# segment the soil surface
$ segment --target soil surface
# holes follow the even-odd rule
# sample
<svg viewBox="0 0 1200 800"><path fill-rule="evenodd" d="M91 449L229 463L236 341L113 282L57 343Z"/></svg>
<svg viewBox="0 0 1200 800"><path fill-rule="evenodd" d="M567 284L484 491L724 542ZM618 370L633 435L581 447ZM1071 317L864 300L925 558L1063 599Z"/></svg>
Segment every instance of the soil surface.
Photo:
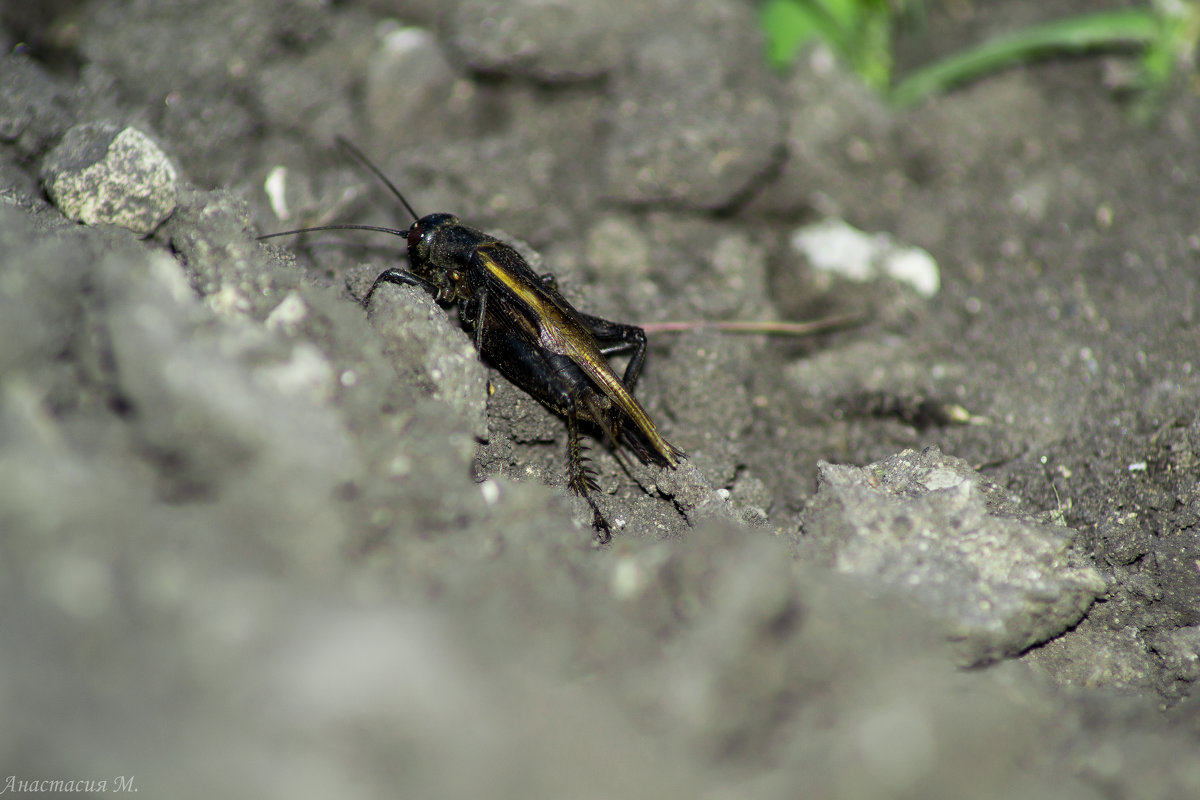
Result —
<svg viewBox="0 0 1200 800"><path fill-rule="evenodd" d="M1003 72L903 112L890 109L819 49L782 75L767 69L752 5L738 0L412 0L408 2L62 0L0 11L0 214L0 625L7 647L0 683L2 778L12 792L138 789L159 797L1072 797L1200 797L1200 311L1200 99L1190 84L1171 90L1151 124L1134 121L1134 99L1109 87L1134 61L1120 54L1051 61ZM347 222L407 229L412 219L385 187L334 144L342 136L370 155L421 214L445 210L514 244L584 312L652 328L637 395L663 434L690 456L672 471L588 440L611 544L596 543L587 504L566 490L566 424L480 361L458 319L418 288L386 286L359 304L376 273L406 263L402 239L353 230L256 241L264 233ZM908 66L1022 26L1113 4L1008 0L986 4L928 3L925 28L903 31L898 56ZM813 336L654 331L654 323L827 319L851 320ZM840 230L847 254L815 235Z"/></svg>

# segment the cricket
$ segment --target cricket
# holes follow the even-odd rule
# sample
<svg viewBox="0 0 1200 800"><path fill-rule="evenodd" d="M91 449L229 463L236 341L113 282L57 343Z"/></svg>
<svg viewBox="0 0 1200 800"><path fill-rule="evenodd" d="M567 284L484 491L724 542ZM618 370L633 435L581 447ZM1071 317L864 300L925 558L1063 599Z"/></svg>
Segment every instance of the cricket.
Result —
<svg viewBox="0 0 1200 800"><path fill-rule="evenodd" d="M603 544L611 539L611 529L592 495L599 490L580 438L586 425L598 431L615 453L622 444L644 463L674 470L687 455L664 438L633 392L645 362L647 343L644 328L582 313L561 295L554 274L536 274L515 247L465 223L449 212L418 215L404 196L376 165L351 143L339 137L338 144L382 182L401 203L414 222L406 229L354 224L334 224L261 235L260 240L323 230L367 230L395 235L407 240L408 270L395 267L380 272L360 302L367 309L378 286L388 283L422 288L447 310L457 308L459 319L482 358L512 383L567 421L567 486L590 505L596 539ZM622 376L617 375L608 358L629 356Z"/></svg>

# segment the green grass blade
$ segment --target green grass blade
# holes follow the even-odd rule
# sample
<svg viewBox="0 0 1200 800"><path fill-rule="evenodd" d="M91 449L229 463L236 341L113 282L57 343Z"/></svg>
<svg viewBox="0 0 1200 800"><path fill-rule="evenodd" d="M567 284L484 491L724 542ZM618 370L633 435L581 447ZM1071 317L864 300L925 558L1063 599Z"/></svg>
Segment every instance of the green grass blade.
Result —
<svg viewBox="0 0 1200 800"><path fill-rule="evenodd" d="M822 14L818 8L791 0L771 0L760 8L760 26L766 35L768 60L774 67L783 68L792 63L800 49L811 40L819 38L831 41L837 46L840 36L832 21Z"/></svg>
<svg viewBox="0 0 1200 800"><path fill-rule="evenodd" d="M1044 56L1143 45L1153 42L1159 35L1160 20L1152 11L1143 9L1128 9L1069 18L1039 25L997 38L968 51L956 54L917 70L895 86L891 94L892 103L901 107L912 105L932 93L942 91L989 72Z"/></svg>
<svg viewBox="0 0 1200 800"><path fill-rule="evenodd" d="M766 39L769 63L778 68L785 68L793 62L801 49L811 41L820 40L827 44L833 52L848 63L870 84L881 91L886 89L890 74L890 10L885 0L769 0L760 7L759 20Z"/></svg>

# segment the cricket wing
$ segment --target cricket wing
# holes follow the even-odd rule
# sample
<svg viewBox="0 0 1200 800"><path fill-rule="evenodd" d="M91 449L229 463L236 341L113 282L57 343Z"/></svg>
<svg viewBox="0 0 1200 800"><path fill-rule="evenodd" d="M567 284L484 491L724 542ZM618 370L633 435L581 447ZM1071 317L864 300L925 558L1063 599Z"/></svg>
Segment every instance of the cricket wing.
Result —
<svg viewBox="0 0 1200 800"><path fill-rule="evenodd" d="M475 253L482 267L530 310L539 322L539 344L548 350L568 356L601 390L633 424L649 448L640 442L630 443L630 437L622 437L644 461L652 461L675 468L684 454L660 435L648 414L608 364L593 336L583 324L574 308L563 297L501 263L481 248Z"/></svg>

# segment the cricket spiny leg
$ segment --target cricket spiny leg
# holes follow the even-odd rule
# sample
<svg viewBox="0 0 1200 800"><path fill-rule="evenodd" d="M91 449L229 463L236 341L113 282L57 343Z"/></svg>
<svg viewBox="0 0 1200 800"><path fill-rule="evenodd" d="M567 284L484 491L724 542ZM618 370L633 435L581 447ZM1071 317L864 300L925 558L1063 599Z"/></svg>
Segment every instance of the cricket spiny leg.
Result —
<svg viewBox="0 0 1200 800"><path fill-rule="evenodd" d="M568 429L568 484L571 489L585 500L593 511L593 526L596 532L596 540L603 545L611 540L611 529L596 504L591 493L599 490L592 471L587 464L588 459L583 452L578 415L573 408L566 413Z"/></svg>

